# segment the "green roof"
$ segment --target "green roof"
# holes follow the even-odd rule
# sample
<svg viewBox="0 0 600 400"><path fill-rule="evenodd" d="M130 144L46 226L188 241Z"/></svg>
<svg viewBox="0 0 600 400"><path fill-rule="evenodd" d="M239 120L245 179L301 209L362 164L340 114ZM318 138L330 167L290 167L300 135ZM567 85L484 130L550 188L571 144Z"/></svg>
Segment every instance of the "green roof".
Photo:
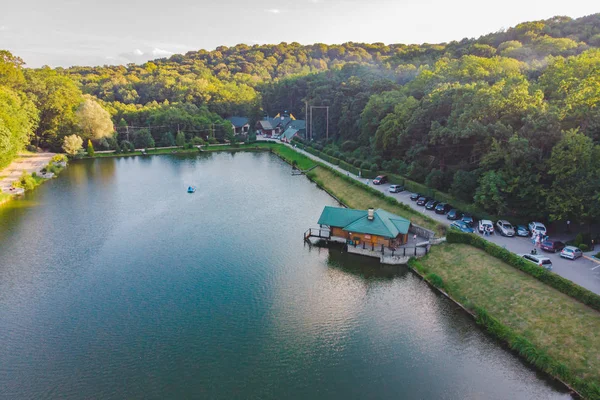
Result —
<svg viewBox="0 0 600 400"><path fill-rule="evenodd" d="M338 227L344 227L362 217L367 215L367 211L363 210L357 210L345 208L326 206L323 211L319 219L318 224L331 226Z"/></svg>
<svg viewBox="0 0 600 400"><path fill-rule="evenodd" d="M404 218L391 213L382 209L375 210L373 220L368 220L368 212L365 210L357 210L327 206L323 211L318 222L321 225L340 227L345 231L359 233L376 235L388 238L394 238L401 234L407 234L410 226L410 221Z"/></svg>
<svg viewBox="0 0 600 400"><path fill-rule="evenodd" d="M291 141L295 134L296 135L298 132L298 130L293 128L287 128L282 135L282 137L286 138L289 141Z"/></svg>

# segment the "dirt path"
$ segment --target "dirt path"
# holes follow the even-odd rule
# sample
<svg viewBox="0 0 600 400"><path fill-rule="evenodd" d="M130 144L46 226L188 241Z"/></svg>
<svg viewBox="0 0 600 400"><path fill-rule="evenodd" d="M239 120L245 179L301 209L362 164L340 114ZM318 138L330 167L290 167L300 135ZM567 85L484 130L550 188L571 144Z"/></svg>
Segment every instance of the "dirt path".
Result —
<svg viewBox="0 0 600 400"><path fill-rule="evenodd" d="M25 171L30 174L34 172L39 173L50 161L55 154L56 153L38 153L34 154L27 154L21 155L16 159L7 167L0 171L0 191L8 192L13 182L19 179L23 172Z"/></svg>

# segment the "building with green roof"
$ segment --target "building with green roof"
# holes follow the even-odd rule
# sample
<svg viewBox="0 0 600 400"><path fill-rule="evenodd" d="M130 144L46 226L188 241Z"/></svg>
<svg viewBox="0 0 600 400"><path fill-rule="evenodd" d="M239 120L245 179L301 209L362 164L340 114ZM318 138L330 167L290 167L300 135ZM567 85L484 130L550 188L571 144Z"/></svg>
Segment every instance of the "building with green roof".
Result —
<svg viewBox="0 0 600 400"><path fill-rule="evenodd" d="M326 206L323 211L317 223L322 227L324 226L330 228L331 236L341 238L358 245L362 243L372 244L376 246L383 245L387 247L396 247L407 243L408 239L408 234L411 224L409 220L382 209L357 210L345 208Z"/></svg>

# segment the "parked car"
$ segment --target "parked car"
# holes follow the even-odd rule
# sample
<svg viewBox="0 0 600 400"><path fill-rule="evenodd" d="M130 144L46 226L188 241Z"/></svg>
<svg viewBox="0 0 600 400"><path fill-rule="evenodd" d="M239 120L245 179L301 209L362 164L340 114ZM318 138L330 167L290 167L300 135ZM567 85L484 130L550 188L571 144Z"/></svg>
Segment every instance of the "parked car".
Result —
<svg viewBox="0 0 600 400"><path fill-rule="evenodd" d="M426 207L427 210L434 210L436 206L437 206L439 202L436 200L432 199L427 202L425 207Z"/></svg>
<svg viewBox="0 0 600 400"><path fill-rule="evenodd" d="M425 205L430 199L427 197L419 197L416 204L419 206L425 206Z"/></svg>
<svg viewBox="0 0 600 400"><path fill-rule="evenodd" d="M530 236L530 233L527 227L523 225L517 225L515 231L517 236L524 237L526 237Z"/></svg>
<svg viewBox="0 0 600 400"><path fill-rule="evenodd" d="M562 249L562 250L560 254L561 257L573 260L583 256L583 252L578 248L573 246L567 246Z"/></svg>
<svg viewBox="0 0 600 400"><path fill-rule="evenodd" d="M473 217L469 214L464 214L461 219L462 221L466 223L470 226L473 227L474 223L474 221Z"/></svg>
<svg viewBox="0 0 600 400"><path fill-rule="evenodd" d="M525 255L521 255L524 259L533 263L550 271L552 270L552 263L550 259L548 257L531 254L523 254Z"/></svg>
<svg viewBox="0 0 600 400"><path fill-rule="evenodd" d="M540 222L530 222L528 226L529 232L530 230L531 235L540 233L545 236L547 231L547 230L544 224Z"/></svg>
<svg viewBox="0 0 600 400"><path fill-rule="evenodd" d="M400 185L390 185L389 189L388 189L390 193L398 193L404 191L404 186Z"/></svg>
<svg viewBox="0 0 600 400"><path fill-rule="evenodd" d="M563 242L555 240L546 240L541 242L540 247L542 250L554 253L556 253L562 250L565 248L565 244Z"/></svg>
<svg viewBox="0 0 600 400"><path fill-rule="evenodd" d="M386 175L380 175L373 179L373 183L374 185L378 185L383 184L388 182L388 179Z"/></svg>
<svg viewBox="0 0 600 400"><path fill-rule="evenodd" d="M435 208L436 215L437 214L446 214L452 209L451 205L450 205L446 203L439 203Z"/></svg>
<svg viewBox="0 0 600 400"><path fill-rule="evenodd" d="M452 229L460 231L466 233L472 233L474 232L473 228L472 228L464 222L462 221L455 221L450 225L450 229Z"/></svg>
<svg viewBox="0 0 600 400"><path fill-rule="evenodd" d="M447 214L447 219L452 220L459 220L461 219L463 215L462 214L459 210L455 209L451 209Z"/></svg>
<svg viewBox="0 0 600 400"><path fill-rule="evenodd" d="M511 237L515 236L515 231L513 227L508 221L504 220L498 220L496 224L496 227L499 233L503 236Z"/></svg>
<svg viewBox="0 0 600 400"><path fill-rule="evenodd" d="M418 193L412 193L410 196L410 200L412 201L416 201L422 196Z"/></svg>
<svg viewBox="0 0 600 400"><path fill-rule="evenodd" d="M480 220L478 224L478 229L479 233L484 234L485 231L489 234L493 234L494 233L494 229L493 224L490 220Z"/></svg>

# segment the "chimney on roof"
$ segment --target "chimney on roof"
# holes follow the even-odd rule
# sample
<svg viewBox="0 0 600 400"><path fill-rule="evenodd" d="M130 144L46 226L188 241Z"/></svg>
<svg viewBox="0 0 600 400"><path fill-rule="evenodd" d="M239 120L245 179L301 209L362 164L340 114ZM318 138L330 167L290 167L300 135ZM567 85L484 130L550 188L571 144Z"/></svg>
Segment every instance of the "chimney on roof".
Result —
<svg viewBox="0 0 600 400"><path fill-rule="evenodd" d="M368 220L372 221L373 219L374 221L374 210L373 208L369 208L368 211Z"/></svg>

